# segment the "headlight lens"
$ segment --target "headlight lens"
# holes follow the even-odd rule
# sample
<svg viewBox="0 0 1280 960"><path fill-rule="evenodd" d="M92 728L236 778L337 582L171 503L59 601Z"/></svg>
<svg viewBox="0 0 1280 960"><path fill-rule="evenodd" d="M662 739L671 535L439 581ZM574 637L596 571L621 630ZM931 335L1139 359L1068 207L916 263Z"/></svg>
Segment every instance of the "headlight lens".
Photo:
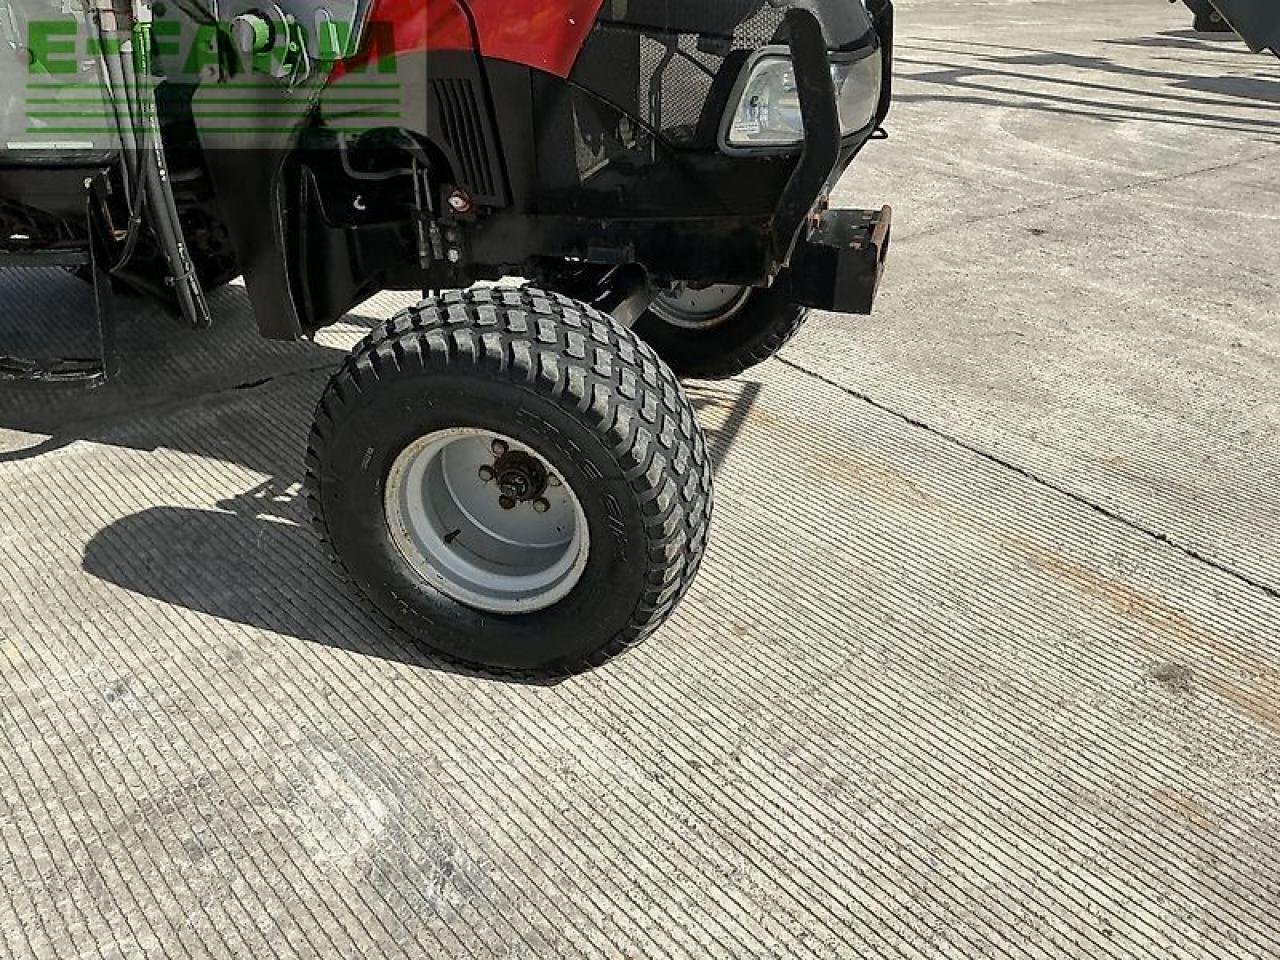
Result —
<svg viewBox="0 0 1280 960"><path fill-rule="evenodd" d="M728 146L738 149L789 147L803 142L805 132L800 99L791 58L785 54L767 54L755 60L730 118L725 137ZM843 136L849 136L866 127L873 118L879 99L882 76L881 57L873 54L854 61L835 61L831 66Z"/></svg>
<svg viewBox="0 0 1280 960"><path fill-rule="evenodd" d="M792 64L789 58L767 57L758 60L747 80L731 122L728 138L729 145L737 147L772 146L800 143L803 139L804 128L799 95Z"/></svg>

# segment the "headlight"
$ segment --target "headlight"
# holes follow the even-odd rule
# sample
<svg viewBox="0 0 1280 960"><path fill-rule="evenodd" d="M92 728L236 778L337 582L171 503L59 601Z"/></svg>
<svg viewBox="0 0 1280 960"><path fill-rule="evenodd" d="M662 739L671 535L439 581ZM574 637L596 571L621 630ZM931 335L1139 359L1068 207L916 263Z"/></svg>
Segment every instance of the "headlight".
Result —
<svg viewBox="0 0 1280 960"><path fill-rule="evenodd" d="M803 142L805 133L801 106L792 60L787 52L761 51L744 72L745 80L740 82L738 96L725 128L725 145L733 149L744 150L792 147ZM873 119L879 99L882 76L881 58L876 52L856 60L834 60L831 69L835 88L842 135L849 136L865 128Z"/></svg>

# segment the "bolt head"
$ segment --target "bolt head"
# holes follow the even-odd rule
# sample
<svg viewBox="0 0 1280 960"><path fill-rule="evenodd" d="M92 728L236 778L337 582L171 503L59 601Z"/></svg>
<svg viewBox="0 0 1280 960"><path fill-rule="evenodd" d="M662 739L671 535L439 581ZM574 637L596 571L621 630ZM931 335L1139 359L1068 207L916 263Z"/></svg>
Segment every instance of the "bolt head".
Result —
<svg viewBox="0 0 1280 960"><path fill-rule="evenodd" d="M508 452L509 448L508 444L504 440L496 439L491 442L491 449L493 454L500 457L504 455Z"/></svg>
<svg viewBox="0 0 1280 960"><path fill-rule="evenodd" d="M518 502L511 496L504 495L499 498L499 504L503 510L511 510L515 508Z"/></svg>
<svg viewBox="0 0 1280 960"><path fill-rule="evenodd" d="M484 465L479 468L479 476L481 480L487 483L493 479L494 475L494 471L492 467L488 465Z"/></svg>
<svg viewBox="0 0 1280 960"><path fill-rule="evenodd" d="M549 511L550 507L550 502L543 498L540 498L534 501L533 506L536 513L545 513Z"/></svg>
<svg viewBox="0 0 1280 960"><path fill-rule="evenodd" d="M468 213L472 210L474 205L470 196L461 190L455 190L448 197L448 204L453 211L459 214L464 214Z"/></svg>

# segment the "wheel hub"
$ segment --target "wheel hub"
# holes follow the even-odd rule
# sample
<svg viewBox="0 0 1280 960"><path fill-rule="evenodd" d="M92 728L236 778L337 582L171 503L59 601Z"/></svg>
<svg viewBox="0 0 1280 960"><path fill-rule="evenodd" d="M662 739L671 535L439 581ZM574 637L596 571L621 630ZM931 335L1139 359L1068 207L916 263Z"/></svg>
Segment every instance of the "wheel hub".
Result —
<svg viewBox="0 0 1280 960"><path fill-rule="evenodd" d="M704 287L695 287L679 284L656 295L651 308L661 318L674 326L696 330L705 330L719 326L736 316L746 305L752 295L752 288L737 285L717 284Z"/></svg>
<svg viewBox="0 0 1280 960"><path fill-rule="evenodd" d="M385 504L388 529L402 556L421 576L450 598L484 611L514 615L544 609L565 598L581 578L589 552L587 521L580 502L562 476L534 450L508 437L477 429L458 428L434 432L409 445L394 462L386 480Z"/></svg>
<svg viewBox="0 0 1280 960"><path fill-rule="evenodd" d="M536 502L547 488L549 475L546 469L539 460L520 450L509 450L497 459L490 472L494 478L501 493L500 504L506 509L512 509L521 503ZM510 507L502 501L511 501Z"/></svg>

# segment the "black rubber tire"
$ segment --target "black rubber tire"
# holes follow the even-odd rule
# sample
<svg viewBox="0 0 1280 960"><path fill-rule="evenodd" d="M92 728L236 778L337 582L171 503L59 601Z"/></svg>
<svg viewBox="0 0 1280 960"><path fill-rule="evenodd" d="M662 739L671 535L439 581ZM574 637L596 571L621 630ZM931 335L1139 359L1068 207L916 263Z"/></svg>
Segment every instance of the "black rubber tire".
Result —
<svg viewBox="0 0 1280 960"><path fill-rule="evenodd" d="M579 302L531 288L446 293L402 313L366 337L332 377L319 403L307 453L306 493L316 528L337 564L373 605L417 640L453 659L491 669L527 671L572 670L598 665L641 642L670 615L696 577L706 544L712 512L712 468L704 436L679 382L646 345L609 318ZM487 613L457 602L430 585L403 558L388 531L384 503L387 474L405 447L433 430L465 426L497 431L534 449L558 470L582 503L591 540L583 577L563 600L541 612L513 615Z"/></svg>
<svg viewBox="0 0 1280 960"><path fill-rule="evenodd" d="M721 324L701 330L685 328L671 323L651 309L636 323L634 329L667 363L679 377L712 380L729 379L772 358L796 335L808 317L808 310L788 300L776 284L773 288L754 290L749 300L736 315Z"/></svg>

